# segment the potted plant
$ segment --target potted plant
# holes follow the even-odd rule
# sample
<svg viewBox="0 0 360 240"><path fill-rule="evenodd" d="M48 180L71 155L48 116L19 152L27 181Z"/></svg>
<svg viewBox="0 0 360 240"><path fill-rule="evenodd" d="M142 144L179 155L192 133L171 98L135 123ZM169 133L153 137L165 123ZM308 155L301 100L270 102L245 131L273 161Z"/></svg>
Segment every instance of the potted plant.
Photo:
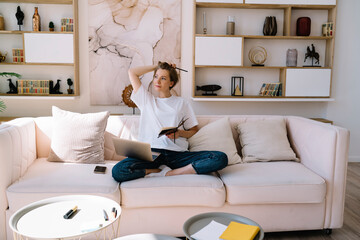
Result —
<svg viewBox="0 0 360 240"><path fill-rule="evenodd" d="M0 72L0 77L14 77L21 78L21 75L17 73L9 72Z"/></svg>
<svg viewBox="0 0 360 240"><path fill-rule="evenodd" d="M72 84L73 86L73 82L69 77L67 80L67 83L69 87L67 90L68 92L68 94L73 94L73 89L71 89Z"/></svg>
<svg viewBox="0 0 360 240"><path fill-rule="evenodd" d="M51 20L49 23L49 31L53 32L54 30L54 24Z"/></svg>

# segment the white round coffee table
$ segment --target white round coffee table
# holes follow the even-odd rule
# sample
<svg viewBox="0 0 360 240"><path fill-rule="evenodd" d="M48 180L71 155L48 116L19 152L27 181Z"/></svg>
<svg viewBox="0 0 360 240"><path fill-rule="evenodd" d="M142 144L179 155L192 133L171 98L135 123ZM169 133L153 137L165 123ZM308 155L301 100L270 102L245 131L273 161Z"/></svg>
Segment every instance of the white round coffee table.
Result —
<svg viewBox="0 0 360 240"><path fill-rule="evenodd" d="M115 240L179 240L181 239L177 238L171 236L155 234L132 234L134 235L129 235L121 237L114 239Z"/></svg>
<svg viewBox="0 0 360 240"><path fill-rule="evenodd" d="M13 214L9 220L9 224L14 234L14 240L21 236L34 239L61 239L78 238L91 233L102 233L104 238L113 239L117 234L118 227L115 229L113 224L118 220L122 209L118 203L110 199L104 197L88 195L69 195L45 199L28 205L22 208ZM77 205L77 210L68 220L63 217L69 210L74 208ZM105 221L104 212L105 211L109 219ZM110 229L110 233L105 230ZM116 217L114 212L117 212Z"/></svg>

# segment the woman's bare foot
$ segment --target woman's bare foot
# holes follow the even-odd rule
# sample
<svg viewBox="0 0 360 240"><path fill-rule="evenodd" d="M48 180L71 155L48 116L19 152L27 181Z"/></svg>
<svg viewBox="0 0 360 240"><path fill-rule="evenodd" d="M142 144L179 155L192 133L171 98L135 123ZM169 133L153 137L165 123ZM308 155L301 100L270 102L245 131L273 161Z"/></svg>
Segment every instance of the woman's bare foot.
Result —
<svg viewBox="0 0 360 240"><path fill-rule="evenodd" d="M186 166L181 168L170 170L172 171L167 172L165 176L184 175L182 174L196 174L196 172L194 168L193 168L191 164L190 164Z"/></svg>

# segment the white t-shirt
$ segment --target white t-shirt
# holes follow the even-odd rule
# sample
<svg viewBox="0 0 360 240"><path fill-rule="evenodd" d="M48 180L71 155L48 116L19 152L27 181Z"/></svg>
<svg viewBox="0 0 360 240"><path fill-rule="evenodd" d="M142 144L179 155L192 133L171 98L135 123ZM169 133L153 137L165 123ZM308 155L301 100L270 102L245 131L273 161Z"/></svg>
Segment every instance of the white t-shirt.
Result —
<svg viewBox="0 0 360 240"><path fill-rule="evenodd" d="M188 118L184 124L186 130L198 125L196 117L190 105L182 97L172 96L168 98L161 98L153 96L150 92L147 91L143 85L142 85L137 91L132 93L131 98L140 110L141 111L139 131L139 140L145 142L150 143L151 147L154 148L165 149L175 151L188 151L188 143L186 138L180 137L175 140L175 142L164 135L158 138L158 135L162 127L177 127L181 120ZM179 128L183 130L183 127Z"/></svg>

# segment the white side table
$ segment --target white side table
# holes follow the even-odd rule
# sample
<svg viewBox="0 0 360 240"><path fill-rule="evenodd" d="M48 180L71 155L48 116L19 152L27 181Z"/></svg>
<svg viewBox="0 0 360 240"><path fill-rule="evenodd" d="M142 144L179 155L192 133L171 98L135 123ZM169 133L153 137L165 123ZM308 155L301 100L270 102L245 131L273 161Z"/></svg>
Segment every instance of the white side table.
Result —
<svg viewBox="0 0 360 240"><path fill-rule="evenodd" d="M119 218L121 211L120 205L116 202L110 199L98 196L86 195L69 195L46 199L30 204L22 208L13 214L9 220L9 224L14 234L14 239L25 237L35 239L70 239L79 238L90 233L103 234L103 238L112 239L116 237L119 226L114 229L114 224ZM62 217L71 209L77 205L78 209L69 220ZM109 219L105 222L104 213L105 209ZM117 212L116 218L112 211L114 208Z"/></svg>

